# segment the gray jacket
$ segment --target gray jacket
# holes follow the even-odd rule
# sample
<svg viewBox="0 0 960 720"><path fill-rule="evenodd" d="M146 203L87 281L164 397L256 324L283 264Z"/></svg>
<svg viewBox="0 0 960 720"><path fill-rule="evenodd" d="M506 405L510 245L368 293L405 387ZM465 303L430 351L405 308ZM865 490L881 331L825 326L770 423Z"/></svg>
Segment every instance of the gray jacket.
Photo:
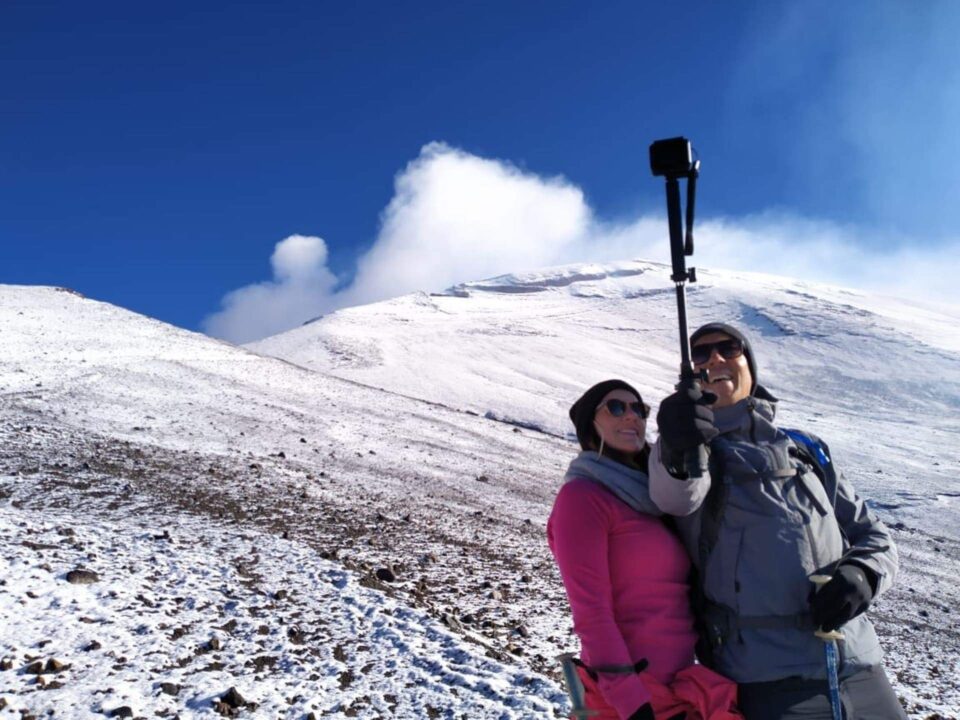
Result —
<svg viewBox="0 0 960 720"><path fill-rule="evenodd" d="M707 607L704 613L725 632L723 643L714 651L713 668L737 682L762 682L790 677L825 678L823 641L814 636L809 614L810 574L832 574L839 563L851 559L874 572L877 582L877 596L892 585L898 568L897 551L888 531L846 481L839 478L832 507L828 491L812 469L799 459L794 441L774 425L775 401L760 388L759 397L750 397L730 407L715 410L715 421L720 433L708 450L719 463L728 492L716 541L702 568L699 547L704 501L711 482L708 472L695 481L674 478L661 461L659 442L650 458L650 495L663 512L677 516L678 531L697 569ZM841 677L881 662L881 650L871 622L863 614L840 628L846 639L838 641Z"/></svg>

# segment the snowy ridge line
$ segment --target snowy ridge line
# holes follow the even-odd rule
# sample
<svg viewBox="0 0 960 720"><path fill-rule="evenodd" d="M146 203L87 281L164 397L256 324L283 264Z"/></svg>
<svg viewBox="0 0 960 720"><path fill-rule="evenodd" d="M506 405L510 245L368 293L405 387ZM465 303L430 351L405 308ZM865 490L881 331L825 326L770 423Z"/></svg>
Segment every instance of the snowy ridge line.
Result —
<svg viewBox="0 0 960 720"><path fill-rule="evenodd" d="M431 407L440 408L452 412L482 418L507 425L529 430L560 439L570 440L570 435L554 432L538 425L534 422L499 416L493 409L481 414L473 410L453 407L444 403L430 400L403 393L399 391L376 386L349 378L341 378L336 378L354 386L377 391ZM321 374L315 370L281 358L275 358L300 370L315 374ZM247 352L262 356L255 351L249 350ZM273 358L273 356L263 356Z"/></svg>
<svg viewBox="0 0 960 720"><path fill-rule="evenodd" d="M591 282L614 278L624 278L640 276L659 265L642 261L633 261L644 266L640 268L623 268L592 272L583 272L569 269L569 274L556 275L545 273L507 274L480 281L473 281L452 286L443 292L434 294L436 296L450 295L456 297L465 297L464 293L471 289L484 292L505 293L521 293L538 292L554 288L561 288L583 282ZM560 271L580 266L562 266L555 271Z"/></svg>

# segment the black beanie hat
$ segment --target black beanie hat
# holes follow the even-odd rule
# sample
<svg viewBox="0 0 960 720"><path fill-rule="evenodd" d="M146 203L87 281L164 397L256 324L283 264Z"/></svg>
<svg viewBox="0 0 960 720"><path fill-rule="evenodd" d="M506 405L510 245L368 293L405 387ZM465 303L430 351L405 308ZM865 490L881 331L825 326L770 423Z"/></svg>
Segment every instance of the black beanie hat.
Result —
<svg viewBox="0 0 960 720"><path fill-rule="evenodd" d="M754 395L757 389L758 383L757 367L750 343L744 334L736 328L727 324L714 322L702 326L695 331L690 337L690 345L693 346L697 340L705 335L712 333L722 333L738 340L742 343L746 360L751 374L751 383L750 395Z"/></svg>
<svg viewBox="0 0 960 720"><path fill-rule="evenodd" d="M611 379L596 384L587 390L570 408L569 415L576 429L576 434L582 449L589 450L596 441L596 434L593 424L594 417L601 400L610 392L617 389L624 389L635 395L642 404L643 398L637 390L623 380Z"/></svg>

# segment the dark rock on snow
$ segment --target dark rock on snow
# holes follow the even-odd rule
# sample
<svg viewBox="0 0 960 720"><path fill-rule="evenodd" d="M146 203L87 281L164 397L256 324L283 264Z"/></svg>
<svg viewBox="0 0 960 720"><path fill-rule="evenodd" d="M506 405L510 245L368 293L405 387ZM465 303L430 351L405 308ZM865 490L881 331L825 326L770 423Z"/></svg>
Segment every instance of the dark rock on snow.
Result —
<svg viewBox="0 0 960 720"><path fill-rule="evenodd" d="M96 572L80 569L76 569L66 573L66 581L72 584L92 584L98 582L100 579Z"/></svg>

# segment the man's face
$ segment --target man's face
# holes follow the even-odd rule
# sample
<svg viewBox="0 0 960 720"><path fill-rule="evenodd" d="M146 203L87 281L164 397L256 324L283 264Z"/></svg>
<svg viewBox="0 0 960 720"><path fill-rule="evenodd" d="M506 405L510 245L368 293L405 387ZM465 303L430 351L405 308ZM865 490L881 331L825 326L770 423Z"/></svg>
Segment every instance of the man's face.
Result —
<svg viewBox="0 0 960 720"><path fill-rule="evenodd" d="M722 351L729 349L728 345L722 345L727 341L738 342L723 332L713 332L698 338L692 348L711 346L709 356L705 361L694 364L695 370L707 369L708 373L708 381L703 384L703 388L717 395L717 400L712 407L718 408L732 405L749 396L752 383L752 379L747 360L742 351L734 357L725 358Z"/></svg>

